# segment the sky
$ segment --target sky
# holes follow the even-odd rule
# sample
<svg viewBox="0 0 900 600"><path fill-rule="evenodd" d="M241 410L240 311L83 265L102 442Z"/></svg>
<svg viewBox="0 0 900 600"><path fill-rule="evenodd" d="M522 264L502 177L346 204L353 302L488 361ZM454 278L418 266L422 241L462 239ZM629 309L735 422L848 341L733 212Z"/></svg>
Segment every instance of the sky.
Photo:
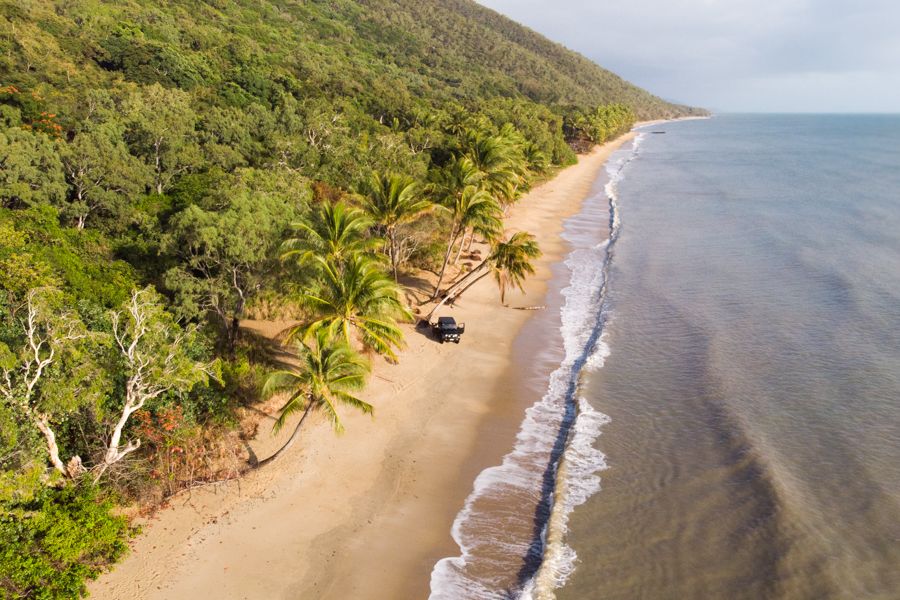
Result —
<svg viewBox="0 0 900 600"><path fill-rule="evenodd" d="M725 112L900 112L900 0L477 0L483 4L592 59L600 65L666 99Z"/></svg>

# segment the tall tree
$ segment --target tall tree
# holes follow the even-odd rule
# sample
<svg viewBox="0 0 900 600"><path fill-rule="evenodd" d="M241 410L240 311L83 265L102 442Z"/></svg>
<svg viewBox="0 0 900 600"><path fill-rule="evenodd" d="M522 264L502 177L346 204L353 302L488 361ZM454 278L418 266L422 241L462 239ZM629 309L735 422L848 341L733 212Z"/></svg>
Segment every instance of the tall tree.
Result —
<svg viewBox="0 0 900 600"><path fill-rule="evenodd" d="M157 194L162 194L170 188L175 178L200 166L203 161L195 130L197 116L191 107L191 98L188 93L172 88L165 88L156 83L148 86L139 87L126 98L123 108L128 128L127 138L133 153L143 158L153 171L153 188Z"/></svg>
<svg viewBox="0 0 900 600"><path fill-rule="evenodd" d="M83 471L80 457L76 456L64 461L58 435L58 427L63 419L81 406L99 401L102 391L102 378L95 358L97 345L103 342L104 336L90 333L78 316L66 307L63 293L51 288L36 288L28 292L23 303L5 316L6 325L14 334L4 342L0 342L0 399L8 410L33 427L42 437L47 458L55 471L67 478L79 476Z"/></svg>
<svg viewBox="0 0 900 600"><path fill-rule="evenodd" d="M500 135L490 135L476 131L469 131L464 138L462 154L470 160L479 174L482 187L505 204L512 202L516 197L520 186L524 181L524 175L527 164L524 154L524 141L512 126L504 127Z"/></svg>
<svg viewBox="0 0 900 600"><path fill-rule="evenodd" d="M278 244L287 229L286 221L299 214L306 202L308 193L304 182L290 173L269 173L245 169L226 179L220 187L199 205L190 205L171 219L170 232L163 237L162 249L176 257L180 264L167 271L164 279L167 287L175 292L182 318L196 318L208 312L213 315L219 324L228 348L233 351L242 317L248 301L274 276L277 259Z"/></svg>
<svg viewBox="0 0 900 600"><path fill-rule="evenodd" d="M330 262L322 262L322 278L317 290L300 293L300 300L313 316L311 321L291 330L291 337L303 337L322 327L328 328L340 335L350 344L354 331L364 346L384 355L395 362L397 358L394 349L403 346L403 335L397 324L397 320L412 320L411 311L400 301L400 287L382 271L379 265L363 255L356 255L347 259L342 267Z"/></svg>
<svg viewBox="0 0 900 600"><path fill-rule="evenodd" d="M397 237L399 225L410 222L432 206L430 202L424 198L421 187L410 177L394 173L382 174L375 172L357 189L364 200L366 210L376 223L383 228L388 241L388 252L394 279L398 281L399 246Z"/></svg>
<svg viewBox="0 0 900 600"><path fill-rule="evenodd" d="M101 211L114 215L121 214L131 198L143 192L153 177L147 166L130 154L122 138L122 126L108 122L77 133L71 142L61 146L62 161L71 192L63 212L73 220L78 229L83 229L89 216Z"/></svg>
<svg viewBox="0 0 900 600"><path fill-rule="evenodd" d="M123 438L125 428L133 414L154 400L173 392L187 392L199 384L206 384L210 377L217 377L217 363L194 360L190 354L191 346L196 344L196 330L192 328L183 331L163 306L163 298L150 287L134 291L121 309L111 314L112 332L118 357L118 368L125 378L124 395L121 406L116 411L118 415L113 425L102 460L94 468L96 481L112 466L140 447L141 439L134 437L125 444Z"/></svg>
<svg viewBox="0 0 900 600"><path fill-rule="evenodd" d="M338 407L344 405L368 414L373 414L373 407L355 396L353 392L363 389L370 367L368 362L353 350L342 336L335 336L333 331L323 327L315 330L308 340L300 340L296 342L298 366L289 370L277 371L268 377L263 390L263 396L271 396L277 393L288 393L289 397L281 409L273 428L275 432L282 429L290 416L302 411L302 415L286 443L271 456L259 462L257 466L262 466L276 460L293 444L307 416L314 410L322 411L327 415L337 433L343 432L344 428L339 416Z"/></svg>
<svg viewBox="0 0 900 600"><path fill-rule="evenodd" d="M65 197L66 185L58 150L59 143L41 132L27 130L17 127L12 127L4 131L0 131L0 206L30 205L44 203L60 203Z"/></svg>
<svg viewBox="0 0 900 600"><path fill-rule="evenodd" d="M541 252L533 235L526 232L516 232L508 240L497 243L493 251L489 263L499 288L501 296L501 303L505 305L505 293L510 288L517 288L522 292L526 276L533 275L535 271L532 260L540 257Z"/></svg>

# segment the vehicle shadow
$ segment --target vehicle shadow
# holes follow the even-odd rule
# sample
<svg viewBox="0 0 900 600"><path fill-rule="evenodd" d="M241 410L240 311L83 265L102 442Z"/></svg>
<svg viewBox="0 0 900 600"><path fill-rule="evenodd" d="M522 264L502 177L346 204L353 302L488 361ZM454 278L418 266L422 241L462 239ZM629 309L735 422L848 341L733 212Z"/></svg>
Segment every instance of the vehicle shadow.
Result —
<svg viewBox="0 0 900 600"><path fill-rule="evenodd" d="M440 343L433 330L432 324L423 318L419 318L416 323L415 328L416 333L417 333L436 343Z"/></svg>

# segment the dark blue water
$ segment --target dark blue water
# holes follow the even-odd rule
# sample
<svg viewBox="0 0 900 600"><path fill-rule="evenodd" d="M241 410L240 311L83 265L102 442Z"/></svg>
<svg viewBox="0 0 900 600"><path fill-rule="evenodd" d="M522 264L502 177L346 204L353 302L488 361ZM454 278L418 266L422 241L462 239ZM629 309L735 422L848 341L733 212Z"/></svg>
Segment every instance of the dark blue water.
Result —
<svg viewBox="0 0 900 600"><path fill-rule="evenodd" d="M560 598L900 598L900 116L778 116L726 116L654 126L666 135L647 133L617 190L621 232L609 259L607 344L610 353L603 367L587 375L582 393L594 408L611 417L595 446L607 456L601 490L572 512L565 541L578 553L577 570L557 593Z"/></svg>

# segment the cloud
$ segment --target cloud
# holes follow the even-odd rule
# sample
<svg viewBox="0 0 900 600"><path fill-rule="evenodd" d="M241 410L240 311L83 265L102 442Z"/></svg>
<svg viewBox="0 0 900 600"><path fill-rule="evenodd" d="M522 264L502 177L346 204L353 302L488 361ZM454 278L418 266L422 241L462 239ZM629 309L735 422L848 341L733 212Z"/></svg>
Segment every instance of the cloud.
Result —
<svg viewBox="0 0 900 600"><path fill-rule="evenodd" d="M779 111L900 111L900 28L900 3L889 0L630 0L626 2L602 2L583 0L480 0L484 4L523 23L663 97L722 110Z"/></svg>

